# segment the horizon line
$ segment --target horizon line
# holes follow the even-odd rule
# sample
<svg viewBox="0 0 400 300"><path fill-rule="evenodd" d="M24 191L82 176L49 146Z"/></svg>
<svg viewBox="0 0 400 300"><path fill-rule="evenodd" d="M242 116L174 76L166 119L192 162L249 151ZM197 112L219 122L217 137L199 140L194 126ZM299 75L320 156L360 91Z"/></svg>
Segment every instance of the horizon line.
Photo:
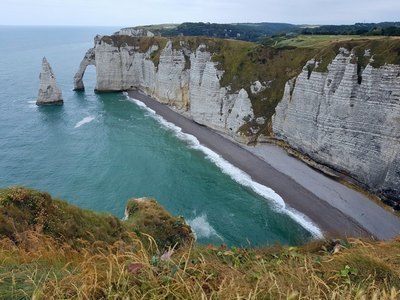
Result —
<svg viewBox="0 0 400 300"><path fill-rule="evenodd" d="M90 24L92 25L85 24L87 25L73 24L0 24L0 26L5 27L120 27L118 28L135 27L158 25L168 24L179 25L185 23L196 23L224 24L228 25L233 24L252 24L269 23L288 24L298 26L305 26L303 25L312 26L324 26L328 25L339 26L344 25L367 24L392 23L396 23L400 21L392 21L382 20L384 21L372 22L366 22L368 21L349 23L328 23L324 24L320 23L301 23L279 22L262 21L256 22L224 22L218 23L220 22L196 21L198 22L192 21L188 21L177 23L164 23L166 22L158 23L147 24L131 25L98 25Z"/></svg>

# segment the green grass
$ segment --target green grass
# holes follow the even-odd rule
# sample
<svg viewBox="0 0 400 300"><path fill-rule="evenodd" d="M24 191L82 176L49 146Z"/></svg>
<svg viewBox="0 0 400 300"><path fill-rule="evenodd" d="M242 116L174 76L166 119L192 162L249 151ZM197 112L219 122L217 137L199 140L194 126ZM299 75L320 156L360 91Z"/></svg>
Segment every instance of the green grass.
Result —
<svg viewBox="0 0 400 300"><path fill-rule="evenodd" d="M293 47L300 48L307 48L322 49L328 47L333 44L338 43L344 42L359 41L372 40L376 40L387 39L384 37L370 37L355 35L300 35L292 38L288 38L283 36L267 39L263 43L275 48Z"/></svg>
<svg viewBox="0 0 400 300"><path fill-rule="evenodd" d="M119 219L114 216L105 214L97 214L91 211L81 209L62 201L56 199L52 199L49 194L23 188L17 187L0 191L0 236L5 236L17 244L22 238L21 233L29 231L36 231L51 236L62 243L66 243L73 247L78 248L84 243L101 242L107 245L116 241L122 240L126 241L130 238L124 227Z"/></svg>
<svg viewBox="0 0 400 300"><path fill-rule="evenodd" d="M400 37L394 37L370 36L344 35L302 35L292 38L278 37L265 40L264 44L278 49L281 48L311 48L319 51L316 55L317 60L323 61L317 71L327 71L327 66L337 54L340 47L344 47L349 50L354 49L356 55L364 67L368 64L369 59L364 58L364 51L369 49L374 57L374 61L371 66L380 67L386 63L391 64L400 64Z"/></svg>
<svg viewBox="0 0 400 300"><path fill-rule="evenodd" d="M82 209L57 199L52 199L48 193L28 189L20 187L15 187L7 189L0 190L0 236L6 237L16 244L20 243L25 238L22 233L33 231L52 237L61 244L67 244L76 249L88 243L97 243L98 247L107 246L118 241L127 242L131 240L131 232L139 234L143 233L152 235L155 239L161 250L179 246L185 243L190 243L193 239L192 231L182 218L173 217L160 205L154 199L136 200L129 200L127 205L128 219L124 222L112 215L95 213L91 211ZM142 240L147 241L146 236Z"/></svg>

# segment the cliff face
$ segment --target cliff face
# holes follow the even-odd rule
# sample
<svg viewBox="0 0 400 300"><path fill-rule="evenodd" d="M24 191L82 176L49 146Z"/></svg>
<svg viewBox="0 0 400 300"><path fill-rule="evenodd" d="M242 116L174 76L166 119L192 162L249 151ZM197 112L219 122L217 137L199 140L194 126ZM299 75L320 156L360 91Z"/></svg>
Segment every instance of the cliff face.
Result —
<svg viewBox="0 0 400 300"><path fill-rule="evenodd" d="M151 45L144 53L138 46L125 44L121 46L112 39L104 39L98 36L95 40L95 47L87 52L74 79L75 83L75 89L84 89L82 78L87 65L96 64L96 91L119 91L137 88L155 98L159 101L188 111L194 121L230 135L239 140L245 139L238 130L243 125L254 117L252 106L247 92L243 89L235 93L230 92L229 87L221 87L220 82L223 71L217 69L217 64L211 60L212 53L208 52L205 45L201 45L192 51L183 44L178 49L174 49L170 40L162 50L157 44ZM154 60L155 55L159 55L158 65Z"/></svg>
<svg viewBox="0 0 400 300"><path fill-rule="evenodd" d="M388 64L378 68L373 68L369 63L364 70L357 66L356 58L348 50L342 49L329 66L327 72L319 72L313 71L314 61L308 62L299 76L286 84L283 98L276 108L276 112L273 118L273 131L276 137L285 141L292 147L306 154L315 160L351 176L374 191L382 195L389 201L400 201L400 66Z"/></svg>

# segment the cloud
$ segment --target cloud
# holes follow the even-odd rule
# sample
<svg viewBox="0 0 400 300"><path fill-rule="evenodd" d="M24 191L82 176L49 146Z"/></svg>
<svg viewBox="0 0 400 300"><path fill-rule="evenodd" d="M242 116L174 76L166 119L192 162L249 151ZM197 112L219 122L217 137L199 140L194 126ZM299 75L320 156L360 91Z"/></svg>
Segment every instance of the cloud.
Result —
<svg viewBox="0 0 400 300"><path fill-rule="evenodd" d="M400 15L400 0L382 0L378 1L366 0L338 0L334 1L328 0L236 0L191 0L190 2L181 0L151 0L143 1L121 0L71 0L67 1L63 0L2 0L2 18L0 22L4 25L15 25L19 24L34 25L113 25L128 26L159 23L178 23L187 21L222 22L220 23L239 22L285 22L299 24L351 24L357 22L363 22L396 21Z"/></svg>

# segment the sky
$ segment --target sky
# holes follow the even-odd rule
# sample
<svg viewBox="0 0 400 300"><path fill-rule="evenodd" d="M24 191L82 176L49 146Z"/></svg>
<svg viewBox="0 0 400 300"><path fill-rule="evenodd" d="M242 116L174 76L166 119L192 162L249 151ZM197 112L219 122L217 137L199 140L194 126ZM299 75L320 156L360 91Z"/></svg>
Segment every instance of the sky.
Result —
<svg viewBox="0 0 400 300"><path fill-rule="evenodd" d="M280 22L298 24L352 24L360 22L400 21L400 0L245 0L129 0L0 0L0 8L1 14L0 25L41 25L106 26L133 26L151 24L194 22L233 23L240 22Z"/></svg>

